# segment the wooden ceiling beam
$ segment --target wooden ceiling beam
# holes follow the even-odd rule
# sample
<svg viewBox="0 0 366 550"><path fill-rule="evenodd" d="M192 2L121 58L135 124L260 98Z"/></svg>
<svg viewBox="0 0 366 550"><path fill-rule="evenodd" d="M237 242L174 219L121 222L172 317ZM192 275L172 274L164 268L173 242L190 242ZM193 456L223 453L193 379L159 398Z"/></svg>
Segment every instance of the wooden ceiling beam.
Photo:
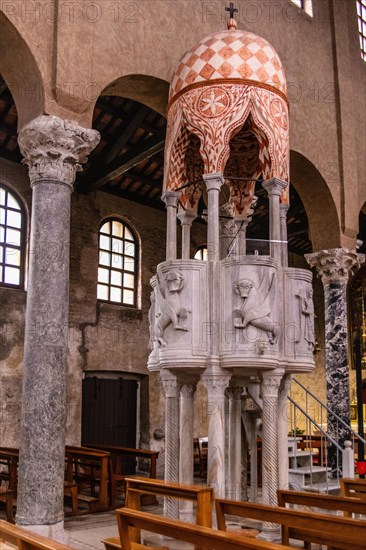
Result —
<svg viewBox="0 0 366 550"><path fill-rule="evenodd" d="M96 175L94 179L90 179L87 173L85 178L80 179L77 188L79 192L87 193L93 190L99 189L112 180L124 174L143 161L147 159L164 149L165 141L165 127L164 130L160 131L155 135L144 140L135 147L132 148L123 155L117 158L102 168Z"/></svg>

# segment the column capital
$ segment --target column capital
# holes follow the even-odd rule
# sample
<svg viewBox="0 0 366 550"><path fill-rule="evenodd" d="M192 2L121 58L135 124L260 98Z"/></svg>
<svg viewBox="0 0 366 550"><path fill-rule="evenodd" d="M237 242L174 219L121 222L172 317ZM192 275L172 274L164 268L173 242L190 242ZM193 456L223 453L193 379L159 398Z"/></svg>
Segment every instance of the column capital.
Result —
<svg viewBox="0 0 366 550"><path fill-rule="evenodd" d="M182 210L177 214L177 218L179 219L182 226L185 225L191 226L194 220L197 216L195 213L188 210Z"/></svg>
<svg viewBox="0 0 366 550"><path fill-rule="evenodd" d="M202 380L208 392L208 397L224 397L225 391L229 385L230 380L231 376L223 375L217 375L203 375Z"/></svg>
<svg viewBox="0 0 366 550"><path fill-rule="evenodd" d="M261 388L262 398L278 397L278 392L281 382L283 376L283 372L282 374L268 374L263 375L263 378L261 382Z"/></svg>
<svg viewBox="0 0 366 550"><path fill-rule="evenodd" d="M161 371L160 374L160 378L162 382L164 389L166 399L167 398L173 398L178 397L180 389L180 384L176 376L170 373L171 372Z"/></svg>
<svg viewBox="0 0 366 550"><path fill-rule="evenodd" d="M289 209L289 204L283 203L281 203L280 206L280 218L285 218L287 217L287 213Z"/></svg>
<svg viewBox="0 0 366 550"><path fill-rule="evenodd" d="M282 192L282 191L288 184L284 181L277 178L271 178L273 179L266 180L262 182L262 186L267 192L270 197L272 195L277 196L275 195L280 196Z"/></svg>
<svg viewBox="0 0 366 550"><path fill-rule="evenodd" d="M240 400L243 391L243 387L239 386L229 386L226 390L226 394L229 399Z"/></svg>
<svg viewBox="0 0 366 550"><path fill-rule="evenodd" d="M319 276L321 277L323 284L336 283L341 283L346 284L349 278L349 274L358 269L365 260L365 255L350 251L345 248L334 248L336 249L323 250L319 252L305 255L307 261L311 267L315 267Z"/></svg>
<svg viewBox="0 0 366 550"><path fill-rule="evenodd" d="M162 194L161 199L165 204L166 208L171 207L177 208L178 202L180 197L180 193L176 191L167 191Z"/></svg>
<svg viewBox="0 0 366 550"><path fill-rule="evenodd" d="M196 389L196 384L190 383L184 383L180 388L180 392L182 397L188 399L193 399Z"/></svg>
<svg viewBox="0 0 366 550"><path fill-rule="evenodd" d="M31 187L45 179L66 184L72 189L77 172L82 170L82 166L87 160L89 154L98 144L100 140L100 134L95 130L80 127L76 122L69 120L64 120L52 115L42 115L28 123L20 132L18 138L19 149L24 157L22 162L28 166L31 183Z"/></svg>
<svg viewBox="0 0 366 550"><path fill-rule="evenodd" d="M220 191L221 188L224 183L224 178L222 172L217 172L219 173L215 173L203 174L203 179L206 185L207 191L215 190Z"/></svg>

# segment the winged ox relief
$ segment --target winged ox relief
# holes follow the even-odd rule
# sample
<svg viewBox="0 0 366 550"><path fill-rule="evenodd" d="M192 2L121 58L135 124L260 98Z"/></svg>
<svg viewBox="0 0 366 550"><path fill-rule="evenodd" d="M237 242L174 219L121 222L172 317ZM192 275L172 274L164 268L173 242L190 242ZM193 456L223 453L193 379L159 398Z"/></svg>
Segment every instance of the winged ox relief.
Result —
<svg viewBox="0 0 366 550"><path fill-rule="evenodd" d="M168 326L173 325L174 330L189 331L186 325L187 317L187 309L181 305L181 300L180 293L185 284L185 278L182 272L178 269L171 269L167 274L165 278L158 274L156 276L156 295L157 309L161 311L157 315L153 327L152 340L157 342L159 347L163 347L167 344L164 338L164 333Z"/></svg>

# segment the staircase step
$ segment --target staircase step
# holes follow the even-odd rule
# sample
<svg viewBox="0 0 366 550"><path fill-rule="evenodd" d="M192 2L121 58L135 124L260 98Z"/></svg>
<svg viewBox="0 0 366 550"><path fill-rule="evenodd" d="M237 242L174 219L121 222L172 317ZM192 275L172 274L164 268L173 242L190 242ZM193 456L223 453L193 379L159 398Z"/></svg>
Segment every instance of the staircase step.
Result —
<svg viewBox="0 0 366 550"><path fill-rule="evenodd" d="M294 458L307 457L314 456L314 453L312 453L308 451L297 451L293 452L289 452L288 455L289 458Z"/></svg>
<svg viewBox="0 0 366 550"><path fill-rule="evenodd" d="M310 466L300 466L302 467L295 468L291 468L288 470L290 474L291 473L301 475L308 475L312 474L312 475L321 473L331 471L331 467Z"/></svg>
<svg viewBox="0 0 366 550"><path fill-rule="evenodd" d="M301 487L303 491L321 493L335 494L339 494L340 490L340 486L337 480L332 480L334 481L330 481L327 483L319 483L311 485L304 485Z"/></svg>

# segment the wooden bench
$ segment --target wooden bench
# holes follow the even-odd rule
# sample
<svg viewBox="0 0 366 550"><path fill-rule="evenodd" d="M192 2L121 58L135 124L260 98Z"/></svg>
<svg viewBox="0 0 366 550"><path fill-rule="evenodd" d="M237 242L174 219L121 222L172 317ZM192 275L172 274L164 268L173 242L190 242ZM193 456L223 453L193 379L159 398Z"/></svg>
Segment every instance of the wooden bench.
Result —
<svg viewBox="0 0 366 550"><path fill-rule="evenodd" d="M341 494L343 496L352 497L366 502L366 479L340 478Z"/></svg>
<svg viewBox="0 0 366 550"><path fill-rule="evenodd" d="M199 468L199 477L206 477L207 473L207 453L208 437L200 437L198 438L194 438L194 455L198 462Z"/></svg>
<svg viewBox="0 0 366 550"><path fill-rule="evenodd" d="M259 504L217 499L216 504L217 524L219 530L226 530L225 514L254 519L265 522L278 524L282 526L282 544L289 545L289 538L297 539L309 543L322 544L338 550L364 550L366 537L366 522L361 520L347 518L310 512L302 512L285 508L267 506Z"/></svg>
<svg viewBox="0 0 366 550"><path fill-rule="evenodd" d="M0 519L0 539L4 540L9 543L19 548L19 550L72 550L70 547L46 538L40 535L34 533L23 528L6 522Z"/></svg>
<svg viewBox="0 0 366 550"><path fill-rule="evenodd" d="M125 507L140 511L141 499L142 495L147 494L193 501L197 503L196 518L196 524L201 526L212 527L212 504L214 500L214 493L212 487L196 485L188 485L170 482L166 482L162 480L139 477L126 478L126 494ZM131 540L137 543L141 543L141 536L140 529L133 529L131 535ZM105 539L103 542L108 550L112 539ZM116 542L114 538L113 543Z"/></svg>
<svg viewBox="0 0 366 550"><path fill-rule="evenodd" d="M125 550L134 550L133 541L131 541L130 528L142 529L156 533L168 537L176 539L197 545L204 549L217 550L290 550L290 547L267 542L254 540L234 533L220 531L210 528L182 522L144 512L124 508L116 510L120 539L120 546Z"/></svg>
<svg viewBox="0 0 366 550"><path fill-rule="evenodd" d="M123 460L124 457L132 457L135 459L144 459L149 461L149 473L147 477L151 479L155 479L157 470L157 459L160 452L112 445L99 445L89 444L92 448L104 451L109 452L111 457L110 464L111 490L111 505L114 506L116 501L118 489L121 485L125 489L125 478L132 475L124 473ZM150 500L144 500L143 504L157 504L156 499L150 497Z"/></svg>
<svg viewBox="0 0 366 550"><path fill-rule="evenodd" d="M366 515L366 501L362 502L354 498L329 495L325 495L317 493L298 492L285 490L277 490L278 500L279 507L286 507L286 504L293 504L305 507L318 508L326 510L341 511L346 518L350 514L362 514Z"/></svg>
<svg viewBox="0 0 366 550"><path fill-rule="evenodd" d="M67 446L65 454L66 466L65 478L68 485L67 489L71 489L76 483L77 489L77 499L87 503L90 512L98 512L110 509L110 501L108 491L110 476L109 470L110 454L107 452L84 447ZM73 513L79 514L88 512L88 510L78 510L74 512L75 505L73 502ZM90 485L90 495L83 493L86 484ZM94 492L98 486L98 493Z"/></svg>
<svg viewBox="0 0 366 550"><path fill-rule="evenodd" d="M6 513L7 521L13 523L14 523L13 506L14 502L15 492L12 490L8 488L2 487L0 487L0 500L1 502L5 502L6 509Z"/></svg>

